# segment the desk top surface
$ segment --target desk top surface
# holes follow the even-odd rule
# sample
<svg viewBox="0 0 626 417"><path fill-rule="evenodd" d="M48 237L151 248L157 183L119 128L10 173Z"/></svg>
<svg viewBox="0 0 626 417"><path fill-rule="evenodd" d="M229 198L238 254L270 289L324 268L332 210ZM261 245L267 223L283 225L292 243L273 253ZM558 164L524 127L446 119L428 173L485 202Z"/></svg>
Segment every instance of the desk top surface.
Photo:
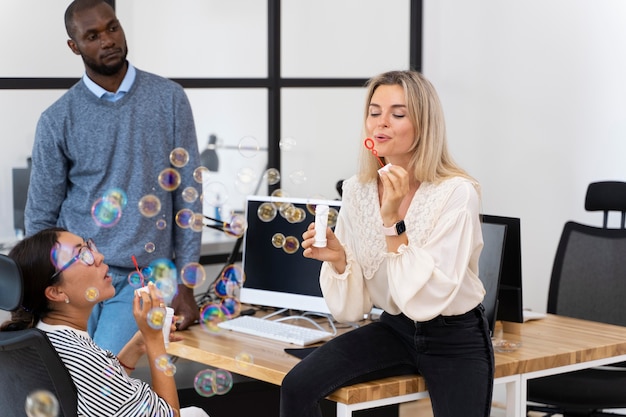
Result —
<svg viewBox="0 0 626 417"><path fill-rule="evenodd" d="M495 357L496 366L495 373L496 378L542 370L626 354L626 327L617 326L548 314L546 318L521 324L505 322L503 339L522 342L522 346L513 352L503 353L496 352ZM229 331L207 332L199 326L194 326L182 334L186 340L169 344L168 353L177 356L227 370L253 378L279 385L286 374L300 360L284 352L284 348L295 348L294 345ZM244 352L253 359L248 362L242 362L236 358ZM406 381L416 378L409 376Z"/></svg>

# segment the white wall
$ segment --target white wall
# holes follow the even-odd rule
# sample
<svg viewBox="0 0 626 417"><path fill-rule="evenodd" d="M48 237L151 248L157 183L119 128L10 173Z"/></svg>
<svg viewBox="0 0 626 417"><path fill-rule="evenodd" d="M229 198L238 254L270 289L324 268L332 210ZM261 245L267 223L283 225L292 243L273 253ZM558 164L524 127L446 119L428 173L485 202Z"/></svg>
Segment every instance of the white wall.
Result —
<svg viewBox="0 0 626 417"><path fill-rule="evenodd" d="M598 224L601 214L584 212L584 195L589 181L626 178L624 165L626 122L626 26L622 22L626 12L626 3L619 0L527 0L519 3L494 0L424 0L424 41L423 70L439 90L446 112L451 147L456 159L483 183L483 212L522 218L522 247L525 306L545 311L551 264L563 223L570 219ZM296 16L313 16L321 22L314 36L296 32L304 26L287 23L283 28L294 31L282 47L293 54L298 40L320 39L320 47L303 48L304 58L284 63L291 76L372 75L379 71L408 66L408 34L397 28L406 26L406 0L398 0L381 8L376 0L346 0L343 8L328 0L317 2L319 9L297 8L298 1L285 0L284 12ZM265 76L265 63L253 62L265 53L255 53L265 41L254 38L251 62L242 63L240 56L231 51L249 44L248 30L261 35L263 31L245 11L228 25L205 24L200 38L175 26L187 27L189 15L168 9L166 0L117 0L118 11L128 34L132 61L148 70L173 76ZM283 134L300 139L301 148L290 157L283 155L287 169L323 160L325 173L319 173L308 167L308 177L307 192L333 197L334 181L354 171L355 136L360 132L362 97L357 90L330 99L318 97L319 92L291 90L284 92L290 121L283 121ZM0 9L0 47L3 51L0 77L41 76L79 77L83 64L66 48L61 16L69 0L3 0ZM38 116L62 91L4 91L0 91L0 130L4 153L0 166L0 239L12 238L11 167L25 166ZM202 147L215 127L235 146L244 129L256 131L262 144L267 142L263 108L260 116L250 117L264 98L253 91L243 106L244 117L232 116L239 107L228 92L189 90ZM184 3L199 26L197 15L207 12L225 22L228 10L246 10L246 0L219 2L215 0L188 0ZM354 49L334 39L344 32L356 33L349 41L363 43ZM350 13L354 17L339 21L328 16L334 13ZM171 64L182 60L190 74ZM252 120L250 128L242 129L242 120ZM319 63L319 72L305 73ZM195 61L186 60L195 54L203 54ZM206 68L206 73L199 74L196 65ZM322 153L308 154L321 148Z"/></svg>
<svg viewBox="0 0 626 417"><path fill-rule="evenodd" d="M169 77L184 78L267 78L267 6L264 0L187 0L183 3L169 0L116 0L117 12L128 39L130 61L137 67ZM307 5L295 0L282 0L282 76L287 77L335 77L364 78L387 69L408 67L409 58L409 37L408 0L388 0L384 9L378 10L378 0L342 0L340 5L331 0L321 0ZM361 129L363 89L291 89L283 89L282 137L277 139L293 138L297 146L282 154L282 187L292 196L337 198L335 183L355 172ZM205 148L209 134L215 133L219 138L220 172L211 178L227 188L229 209L242 209L247 189L236 186L238 174L251 168L260 179L266 165L267 153L261 149L253 158L243 157L236 149L243 136L255 138L260 148L267 148L267 91L263 89L187 89L194 114L199 147ZM0 47L3 53L0 77L80 77L83 71L81 60L67 48L62 14L71 0L2 0L0 7ZM3 144L9 151L0 161L0 193L6 196L0 203L0 241L12 238L11 168L24 166L32 146L36 122L40 113L64 91L22 91L0 90L0 126ZM390 24L387 30L375 32L365 23L374 19ZM26 31L21 22L33 22ZM289 179L300 171L296 181Z"/></svg>
<svg viewBox="0 0 626 417"><path fill-rule="evenodd" d="M569 220L599 224L603 216L599 213L588 213L583 209L587 183L602 180L626 180L626 80L626 26L623 21L626 11L626 3L618 0L595 2L584 0L528 0L521 2L506 2L495 0L424 0L424 72L437 86L446 111L449 137L456 159L482 182L484 213L521 217L523 277L525 306L545 312L551 267L563 224Z"/></svg>

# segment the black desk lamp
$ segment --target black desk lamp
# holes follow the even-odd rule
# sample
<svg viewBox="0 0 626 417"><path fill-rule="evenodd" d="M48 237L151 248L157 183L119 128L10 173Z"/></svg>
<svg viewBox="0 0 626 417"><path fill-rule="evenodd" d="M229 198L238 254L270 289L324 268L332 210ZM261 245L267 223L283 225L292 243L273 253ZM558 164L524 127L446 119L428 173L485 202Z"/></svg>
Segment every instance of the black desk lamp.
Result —
<svg viewBox="0 0 626 417"><path fill-rule="evenodd" d="M209 171L213 172L217 172L219 167L219 159L216 151L217 145L216 143L217 139L216 135L212 134L209 137L207 146L201 153L200 157L201 161L201 165L206 167Z"/></svg>

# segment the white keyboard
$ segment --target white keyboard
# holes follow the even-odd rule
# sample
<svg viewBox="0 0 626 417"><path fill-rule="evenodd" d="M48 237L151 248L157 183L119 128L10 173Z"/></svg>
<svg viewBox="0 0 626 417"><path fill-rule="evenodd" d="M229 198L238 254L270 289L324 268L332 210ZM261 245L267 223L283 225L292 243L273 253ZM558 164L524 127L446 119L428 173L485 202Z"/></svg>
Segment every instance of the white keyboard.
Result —
<svg viewBox="0 0 626 417"><path fill-rule="evenodd" d="M219 327L225 329L275 340L290 343L301 346L305 346L325 339L331 337L332 333L319 330L281 322L249 316L241 316L218 323Z"/></svg>

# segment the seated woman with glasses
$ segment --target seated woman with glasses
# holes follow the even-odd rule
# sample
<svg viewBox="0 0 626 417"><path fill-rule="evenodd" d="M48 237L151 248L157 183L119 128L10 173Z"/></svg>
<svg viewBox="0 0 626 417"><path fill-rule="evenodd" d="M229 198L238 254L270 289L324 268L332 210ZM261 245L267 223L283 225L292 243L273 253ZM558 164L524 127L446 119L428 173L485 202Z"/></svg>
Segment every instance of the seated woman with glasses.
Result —
<svg viewBox="0 0 626 417"><path fill-rule="evenodd" d="M85 416L208 416L205 412L196 407L180 409L178 396L171 366L167 359L162 330L156 326L151 326L148 319L151 309L164 307L163 301L159 296L154 285L149 285L149 292L136 291L132 311L139 330L117 355L102 349L94 343L87 333L87 323L94 304L114 297L115 291L108 273L108 267L92 240L85 240L61 228L51 228L40 232L19 242L8 255L21 267L24 283L23 305L11 314L11 319L0 326L0 331L9 331L37 327L45 332L70 373L78 392L78 415ZM152 388L147 384L128 375L143 354L147 354L152 380ZM169 340L181 340L173 335Z"/></svg>

